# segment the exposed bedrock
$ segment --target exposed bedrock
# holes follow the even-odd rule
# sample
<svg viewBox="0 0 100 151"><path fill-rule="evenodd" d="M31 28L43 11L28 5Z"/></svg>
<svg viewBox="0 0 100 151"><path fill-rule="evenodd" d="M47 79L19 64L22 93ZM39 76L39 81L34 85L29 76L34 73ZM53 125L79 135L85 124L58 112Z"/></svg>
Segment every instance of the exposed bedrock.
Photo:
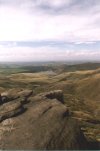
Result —
<svg viewBox="0 0 100 151"><path fill-rule="evenodd" d="M4 133L0 142L0 149L8 149L6 150L13 149L23 149L21 150L28 149L26 150L33 149L46 149L51 150L51 149L55 150L66 149L66 150L71 149L89 149L89 147L88 143L83 134L79 126L78 127L78 123L75 119L71 119L69 112L69 110L63 103L63 95L62 91L58 90L57 91L47 92L49 93L40 94L34 97L31 93L31 97L27 99L31 100L26 105L27 111L22 114L13 118L13 125L14 129L9 132L6 132L6 136ZM22 107L24 107L24 104L20 103L17 98L16 102L14 101L15 102L12 101L3 105L2 110L0 114L4 116L2 117L3 119L6 115L6 118L13 117L11 116L21 111ZM23 94L24 96L24 91Z"/></svg>

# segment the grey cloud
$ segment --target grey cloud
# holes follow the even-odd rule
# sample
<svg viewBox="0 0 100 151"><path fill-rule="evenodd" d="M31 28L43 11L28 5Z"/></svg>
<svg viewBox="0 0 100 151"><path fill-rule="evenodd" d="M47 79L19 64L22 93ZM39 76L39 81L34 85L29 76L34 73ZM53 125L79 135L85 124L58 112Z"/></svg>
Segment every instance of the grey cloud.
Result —
<svg viewBox="0 0 100 151"><path fill-rule="evenodd" d="M49 0L0 0L0 5L9 5L17 7L21 8L20 7L26 8L24 9L30 9L31 12L35 10L46 13L51 14L57 14L55 15L60 14L69 13L73 14L80 13L85 13L85 14L90 12L94 12L95 10L95 6L96 8L100 5L100 1L98 0L62 0L60 4L62 5L54 5L54 1L56 0L51 1ZM99 9L98 10L99 12Z"/></svg>
<svg viewBox="0 0 100 151"><path fill-rule="evenodd" d="M79 13L83 13L87 14L86 13L94 11L93 7L94 8L99 5L100 5L100 1L96 0L95 1L93 0L70 0L70 3L68 3L67 4L67 0L64 1L65 0L62 0L62 4L61 6L57 6L53 5L53 0L52 3L48 3L48 0L44 2L44 0L36 0L37 3L35 4L37 4L36 7L41 10L47 13L55 14L58 15L56 14L71 13L73 14L76 13L74 14ZM65 1L66 1L66 3L64 3ZM38 3L39 2L41 3Z"/></svg>
<svg viewBox="0 0 100 151"><path fill-rule="evenodd" d="M60 1L59 5L55 5L53 1L58 1L56 0L0 0L0 5L7 6L6 8L4 7L0 8L1 12L1 18L0 20L3 22L4 26L1 23L1 30L0 34L2 39L3 35L5 35L4 38L5 39L9 38L11 34L7 29L5 25L7 22L8 26L9 24L8 29L12 29L9 27L12 27L13 32L11 31L13 36L10 37L15 37L14 41L15 39L16 41L17 34L13 28L14 26L17 30L17 26L18 28L19 34L20 35L22 34L22 39L18 36L17 40L27 39L29 38L30 41L31 37L33 38L31 39L53 39L61 37L63 39L65 39L69 41L87 41L100 40L99 32L100 30L99 26L100 24L99 19L100 21L100 0L58 0L59 1ZM11 24L8 20L8 16L12 16ZM32 34L30 36L30 28L34 36L32 36ZM18 26L14 22L18 22ZM23 19L24 17L25 15L25 20ZM25 26L26 24L27 22L27 27ZM14 11L15 9L15 13L13 13ZM9 37L6 36L9 35ZM22 30L24 29L25 31Z"/></svg>

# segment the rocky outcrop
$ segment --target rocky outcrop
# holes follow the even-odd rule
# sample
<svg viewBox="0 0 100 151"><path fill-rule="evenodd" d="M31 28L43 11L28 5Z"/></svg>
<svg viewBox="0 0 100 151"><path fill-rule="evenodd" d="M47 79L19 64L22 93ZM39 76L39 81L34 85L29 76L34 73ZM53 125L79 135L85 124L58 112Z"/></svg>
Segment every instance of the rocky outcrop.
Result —
<svg viewBox="0 0 100 151"><path fill-rule="evenodd" d="M14 90L10 90L7 92L1 93L1 104L11 101L16 100L14 99L19 99L19 98L23 100L25 100L30 96L32 95L33 91L31 90L26 90L28 89L19 91Z"/></svg>
<svg viewBox="0 0 100 151"><path fill-rule="evenodd" d="M4 103L1 107L0 105L0 122L11 117L18 115L18 114L23 112L24 110L24 109L21 104L20 102L14 102L16 101L12 102L9 102L5 104Z"/></svg>
<svg viewBox="0 0 100 151"><path fill-rule="evenodd" d="M60 90L55 90L57 91L52 91L45 94L43 95L49 99L56 99L63 103L64 103L63 92Z"/></svg>
<svg viewBox="0 0 100 151"><path fill-rule="evenodd" d="M62 103L64 103L64 99L62 90L56 90L52 91L44 93L39 94L38 96L41 96L43 99L43 97L49 99L56 99Z"/></svg>
<svg viewBox="0 0 100 151"><path fill-rule="evenodd" d="M16 99L20 96L17 95L18 92L17 91L9 90L9 91L1 93L2 103L3 104Z"/></svg>
<svg viewBox="0 0 100 151"><path fill-rule="evenodd" d="M27 98L32 95L33 91L31 90L23 90L19 92L16 94L20 97L24 97Z"/></svg>
<svg viewBox="0 0 100 151"><path fill-rule="evenodd" d="M27 108L26 112L18 116L11 118L13 119L13 123L11 123L11 126L9 123L9 130L12 125L13 124L13 130L11 127L11 131L8 131L2 135L2 137L0 141L0 149L25 149L29 150L38 149L45 150L43 149L53 150L67 149L65 150L72 149L88 149L88 144L83 134L78 125L78 123L75 119L71 119L69 109L62 103L63 101L63 95L62 91L53 91L55 92L51 92L42 94L35 96L34 97L31 93L31 98L29 95L28 97L29 103L27 104L20 104L20 101L16 100L17 104L16 103L12 104L13 101L5 104L3 106L3 113L1 114L10 115L4 113L8 112L7 113L9 112L11 116L6 116L7 118L12 117L13 113L18 113L17 111L23 107ZM24 91L23 94L24 96ZM60 101L59 99L60 96Z"/></svg>
<svg viewBox="0 0 100 151"><path fill-rule="evenodd" d="M27 103L28 102L28 98L31 94L32 96L33 91L31 90L23 90L19 92L17 91L16 93L14 90L14 94L10 89L10 91L2 93L0 96L0 105L1 103L0 108L0 122L6 119L13 117L22 113L26 110L25 109L23 105Z"/></svg>

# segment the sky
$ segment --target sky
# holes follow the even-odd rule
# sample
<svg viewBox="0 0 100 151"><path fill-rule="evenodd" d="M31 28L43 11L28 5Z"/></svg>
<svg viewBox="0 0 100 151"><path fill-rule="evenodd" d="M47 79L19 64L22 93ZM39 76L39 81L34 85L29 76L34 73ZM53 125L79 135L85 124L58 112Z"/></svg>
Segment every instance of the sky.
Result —
<svg viewBox="0 0 100 151"><path fill-rule="evenodd" d="M51 61L66 61L85 60L89 61L94 60L100 61L100 0L0 0L0 62L11 61Z"/></svg>

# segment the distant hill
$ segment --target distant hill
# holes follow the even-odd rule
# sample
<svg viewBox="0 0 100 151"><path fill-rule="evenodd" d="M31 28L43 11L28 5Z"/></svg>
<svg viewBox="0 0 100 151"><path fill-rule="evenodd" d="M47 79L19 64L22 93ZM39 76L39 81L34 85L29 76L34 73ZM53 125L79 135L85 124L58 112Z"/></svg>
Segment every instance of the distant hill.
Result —
<svg viewBox="0 0 100 151"><path fill-rule="evenodd" d="M63 72L68 71L66 72L75 71L88 70L94 70L100 68L100 63L83 63L81 64L70 65L66 65L66 64L61 66L62 68L62 69Z"/></svg>

